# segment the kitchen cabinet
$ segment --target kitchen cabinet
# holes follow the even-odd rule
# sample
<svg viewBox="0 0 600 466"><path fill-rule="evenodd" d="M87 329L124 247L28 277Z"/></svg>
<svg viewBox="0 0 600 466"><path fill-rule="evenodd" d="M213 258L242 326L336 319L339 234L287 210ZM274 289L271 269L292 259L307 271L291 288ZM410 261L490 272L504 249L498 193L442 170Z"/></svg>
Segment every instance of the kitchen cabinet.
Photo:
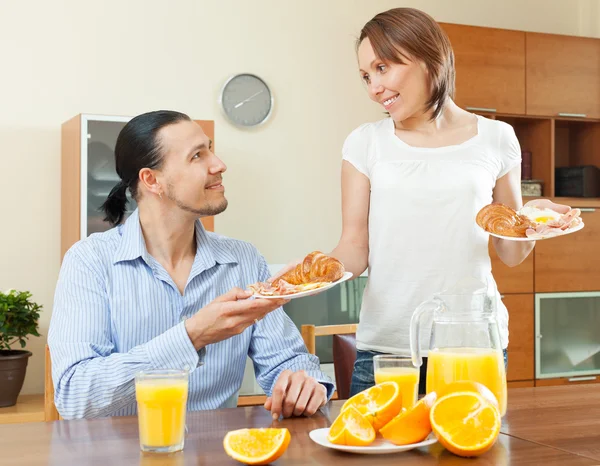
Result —
<svg viewBox="0 0 600 466"><path fill-rule="evenodd" d="M526 114L531 115L562 116L577 116L591 118L600 118L600 40L592 38L526 32Z"/></svg>
<svg viewBox="0 0 600 466"><path fill-rule="evenodd" d="M442 23L442 27L448 35L455 54L456 82L456 102L459 106L474 111L519 114L525 114L525 32L519 31Z"/></svg>
<svg viewBox="0 0 600 466"><path fill-rule="evenodd" d="M583 230L565 236L537 242L534 251L535 292L539 293L579 291L595 291L600 290L600 234L600 209L588 207L582 209L581 216L585 224ZM577 207L576 203L571 207Z"/></svg>
<svg viewBox="0 0 600 466"><path fill-rule="evenodd" d="M533 381L534 377L534 298L533 294L523 294L503 295L503 301L508 310L509 316L509 333L507 381L524 381L529 380Z"/></svg>

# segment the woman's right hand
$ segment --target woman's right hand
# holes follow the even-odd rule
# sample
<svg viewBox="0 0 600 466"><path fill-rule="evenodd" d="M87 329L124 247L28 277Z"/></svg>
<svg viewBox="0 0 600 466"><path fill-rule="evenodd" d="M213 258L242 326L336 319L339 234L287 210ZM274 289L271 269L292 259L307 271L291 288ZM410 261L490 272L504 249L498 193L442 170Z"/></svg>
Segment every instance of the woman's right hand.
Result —
<svg viewBox="0 0 600 466"><path fill-rule="evenodd" d="M267 282L270 283L272 282L283 275L289 271L293 270L299 264L303 261L303 257L302 259L298 259L291 262L286 265L275 274L267 279Z"/></svg>

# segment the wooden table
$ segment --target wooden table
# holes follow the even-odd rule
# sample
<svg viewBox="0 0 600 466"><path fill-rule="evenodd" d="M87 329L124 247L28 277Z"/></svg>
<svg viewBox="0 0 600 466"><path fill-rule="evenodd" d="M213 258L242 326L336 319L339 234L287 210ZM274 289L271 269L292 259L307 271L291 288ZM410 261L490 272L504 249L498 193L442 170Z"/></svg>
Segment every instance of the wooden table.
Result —
<svg viewBox="0 0 600 466"><path fill-rule="evenodd" d="M397 454L373 456L347 454L323 448L310 440L307 432L317 428L327 427L338 413L342 403L334 400L323 412L309 418L294 418L272 423L269 413L261 407L251 407L188 413L188 430L184 452L166 456L141 454L139 450L137 417L129 417L7 425L0 426L0 462L1 466L26 465L100 465L104 466L137 465L239 465L224 453L222 441L226 431L247 427L285 426L291 430L292 440L287 451L275 464L280 465L366 465L467 465L471 466L538 465L600 465L600 387L582 386L578 387L548 387L528 389L510 389L509 394L509 407L502 433L494 447L484 455L475 459L465 459L454 456L437 444L430 447Z"/></svg>
<svg viewBox="0 0 600 466"><path fill-rule="evenodd" d="M526 388L510 390L509 394L507 414L503 420L501 432L508 435L595 459L600 465L600 384L589 384L587 385Z"/></svg>

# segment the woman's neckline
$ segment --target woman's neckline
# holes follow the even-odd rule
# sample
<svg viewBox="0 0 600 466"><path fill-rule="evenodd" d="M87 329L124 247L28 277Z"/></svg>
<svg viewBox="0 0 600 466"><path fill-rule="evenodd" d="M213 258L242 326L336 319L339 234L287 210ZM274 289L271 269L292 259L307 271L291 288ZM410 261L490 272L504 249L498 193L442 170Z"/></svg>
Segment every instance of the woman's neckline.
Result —
<svg viewBox="0 0 600 466"><path fill-rule="evenodd" d="M436 151L440 152L449 150L453 150L467 146L476 141L481 135L481 115L473 114L476 118L477 126L477 133L471 137L462 142L455 144L443 146L433 147L414 146L405 142L396 134L394 120L390 117L388 118L392 137L402 146L411 150L428 152L429 151L436 152Z"/></svg>

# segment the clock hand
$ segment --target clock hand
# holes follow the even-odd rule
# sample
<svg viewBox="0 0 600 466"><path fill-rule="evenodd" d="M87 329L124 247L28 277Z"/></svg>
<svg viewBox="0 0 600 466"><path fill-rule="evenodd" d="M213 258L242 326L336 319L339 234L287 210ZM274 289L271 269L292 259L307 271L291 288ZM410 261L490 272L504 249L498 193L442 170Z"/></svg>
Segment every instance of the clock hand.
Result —
<svg viewBox="0 0 600 466"><path fill-rule="evenodd" d="M234 106L234 109L236 109L240 107L245 103L249 101L263 92L265 90L262 90L256 93L244 100L238 103Z"/></svg>

